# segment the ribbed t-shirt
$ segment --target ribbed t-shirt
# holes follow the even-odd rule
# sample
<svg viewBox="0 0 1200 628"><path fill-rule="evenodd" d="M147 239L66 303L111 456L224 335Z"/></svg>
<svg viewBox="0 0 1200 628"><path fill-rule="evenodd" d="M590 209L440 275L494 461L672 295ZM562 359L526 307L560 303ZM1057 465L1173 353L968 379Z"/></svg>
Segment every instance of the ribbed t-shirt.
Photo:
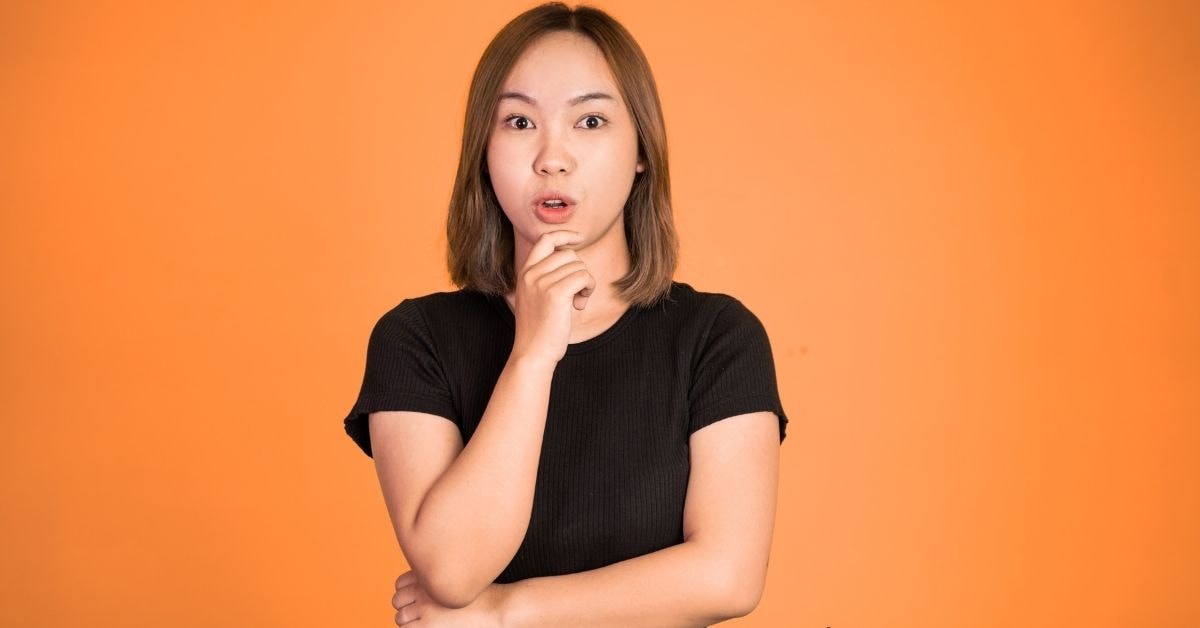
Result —
<svg viewBox="0 0 1200 628"><path fill-rule="evenodd" d="M787 420L780 402L769 339L759 319L737 299L723 294L699 292L684 283L674 282L666 299L652 307L630 307L611 327L594 337L568 346L553 375L529 525L524 541L496 583L591 570L683 542L683 515L689 472L689 435L721 419L751 412L769 411L778 416L780 441L784 440ZM454 422L466 444L477 428L514 343L514 315L503 297L460 289L407 299L384 314L373 327L368 344L365 373L358 399L344 421L345 432L371 457L368 414L377 411L404 410L433 414Z"/></svg>

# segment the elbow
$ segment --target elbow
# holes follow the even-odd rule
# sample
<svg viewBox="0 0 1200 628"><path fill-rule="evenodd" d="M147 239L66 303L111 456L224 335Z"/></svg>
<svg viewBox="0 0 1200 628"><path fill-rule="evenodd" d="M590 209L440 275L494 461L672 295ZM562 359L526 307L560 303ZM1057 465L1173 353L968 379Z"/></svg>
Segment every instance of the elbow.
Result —
<svg viewBox="0 0 1200 628"><path fill-rule="evenodd" d="M447 586L431 586L425 591L431 600L440 606L450 609L461 609L467 607L478 597L479 591L472 593L463 588L455 588Z"/></svg>
<svg viewBox="0 0 1200 628"><path fill-rule="evenodd" d="M415 568L422 588L431 600L440 606L450 609L460 609L468 606L477 599L489 583L480 584L476 582L467 574L459 573L445 564L431 569L419 570Z"/></svg>
<svg viewBox="0 0 1200 628"><path fill-rule="evenodd" d="M742 617L748 615L755 610L761 599L762 595L762 587L756 588L746 586L742 586L740 590L734 590L727 601L726 611L730 619Z"/></svg>
<svg viewBox="0 0 1200 628"><path fill-rule="evenodd" d="M412 570L416 574L421 589L431 600L440 606L451 609L461 609L471 604L490 584L490 580L485 581L483 575L464 569L472 566L472 561L458 559L443 552L432 553L419 550L419 544L401 544L402 551Z"/></svg>
<svg viewBox="0 0 1200 628"><path fill-rule="evenodd" d="M732 619L746 616L755 610L762 598L765 586L765 569L746 569L726 568L720 570L722 577L718 585L718 594L712 597L716 600L720 600L722 605L721 614L725 619Z"/></svg>

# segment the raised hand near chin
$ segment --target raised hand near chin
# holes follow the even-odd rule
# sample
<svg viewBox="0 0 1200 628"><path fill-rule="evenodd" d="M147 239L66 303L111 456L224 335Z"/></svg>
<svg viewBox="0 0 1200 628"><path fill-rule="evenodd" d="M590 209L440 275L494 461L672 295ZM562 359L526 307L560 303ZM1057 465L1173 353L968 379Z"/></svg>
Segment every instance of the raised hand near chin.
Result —
<svg viewBox="0 0 1200 628"><path fill-rule="evenodd" d="M565 355L569 341L572 322L572 309L583 310L596 285L596 281L576 252L568 247L583 242L583 236L577 232L561 230L546 233L533 245L523 267L517 273L514 300L516 329L512 356L557 362Z"/></svg>

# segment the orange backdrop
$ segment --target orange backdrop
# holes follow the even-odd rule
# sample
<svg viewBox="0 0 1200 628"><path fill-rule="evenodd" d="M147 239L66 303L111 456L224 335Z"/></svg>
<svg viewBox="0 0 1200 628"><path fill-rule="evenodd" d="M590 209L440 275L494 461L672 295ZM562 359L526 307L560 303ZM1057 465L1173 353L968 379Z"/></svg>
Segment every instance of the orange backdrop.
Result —
<svg viewBox="0 0 1200 628"><path fill-rule="evenodd" d="M790 431L782 450L781 502L767 590L758 610L733 625L823 627L1200 626L1200 247L1200 14L1195 3L764 3L696 2L665 4L613 0L600 3L638 37L656 72L667 119L683 258L678 279L740 297L764 322L772 338ZM8 2L0 8L0 271L4 279L3 338L3 624L15 626L387 626L393 580L403 569L371 463L343 433L341 421L358 391L371 324L404 297L447 288L443 227L470 74L489 37L529 2L330 2Z"/></svg>

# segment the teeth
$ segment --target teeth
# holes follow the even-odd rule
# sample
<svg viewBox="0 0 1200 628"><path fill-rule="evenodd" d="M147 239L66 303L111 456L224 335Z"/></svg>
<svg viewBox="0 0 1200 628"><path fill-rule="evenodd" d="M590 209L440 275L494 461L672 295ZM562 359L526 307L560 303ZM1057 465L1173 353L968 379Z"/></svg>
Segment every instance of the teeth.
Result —
<svg viewBox="0 0 1200 628"><path fill-rule="evenodd" d="M559 207L566 206L564 202L560 200L549 200L542 203L548 207Z"/></svg>

